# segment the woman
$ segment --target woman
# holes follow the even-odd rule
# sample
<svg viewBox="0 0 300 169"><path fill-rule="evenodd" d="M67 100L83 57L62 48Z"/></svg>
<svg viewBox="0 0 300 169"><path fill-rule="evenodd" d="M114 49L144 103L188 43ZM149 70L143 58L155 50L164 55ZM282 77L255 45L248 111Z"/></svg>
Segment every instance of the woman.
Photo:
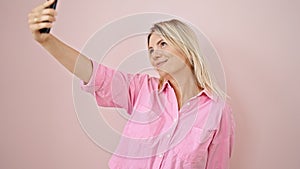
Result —
<svg viewBox="0 0 300 169"><path fill-rule="evenodd" d="M33 37L61 63L81 80L82 89L94 95L99 106L124 108L130 114L130 118L124 129L120 144L110 160L109 164L110 168L118 169L137 168L161 168L172 169L177 168L190 169L224 169L228 167L232 149L234 132L234 124L229 106L225 102L226 94L218 88L206 66L204 57L200 55L200 50L196 36L190 27L180 21L174 19L154 24L148 36L148 48L150 61L154 68L159 72L160 79L142 74L128 74L109 68L90 59L68 46L51 34L42 34L38 31L43 28L51 28L57 13L52 9L46 9L55 1L51 0L33 9L28 16L28 21Z"/></svg>

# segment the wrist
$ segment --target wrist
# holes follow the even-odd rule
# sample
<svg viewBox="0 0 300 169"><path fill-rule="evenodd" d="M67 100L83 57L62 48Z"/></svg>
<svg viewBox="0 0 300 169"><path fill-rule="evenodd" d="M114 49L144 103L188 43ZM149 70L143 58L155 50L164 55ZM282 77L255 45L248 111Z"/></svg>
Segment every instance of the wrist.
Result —
<svg viewBox="0 0 300 169"><path fill-rule="evenodd" d="M47 35L45 35L45 37L41 40L39 41L37 40L39 44L43 46L43 47L47 47L50 43L51 45L51 39L53 39L53 35L51 34Z"/></svg>

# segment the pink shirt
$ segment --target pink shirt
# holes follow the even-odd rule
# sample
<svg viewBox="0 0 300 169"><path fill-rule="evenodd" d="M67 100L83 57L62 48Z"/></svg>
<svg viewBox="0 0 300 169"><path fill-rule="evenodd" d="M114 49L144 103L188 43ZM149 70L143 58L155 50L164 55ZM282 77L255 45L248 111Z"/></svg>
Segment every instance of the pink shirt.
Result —
<svg viewBox="0 0 300 169"><path fill-rule="evenodd" d="M217 169L225 169L229 168L229 160L232 150L234 134L234 123L230 108L226 102L215 96L206 90L201 91L198 95L191 98L178 110L177 100L173 89L169 83L165 82L160 90L158 90L159 79L142 74L129 74L114 70L100 64L93 60L93 72L90 80L86 85L81 80L81 88L95 96L98 106L123 108L131 115L125 127L118 147L109 162L110 169Z"/></svg>

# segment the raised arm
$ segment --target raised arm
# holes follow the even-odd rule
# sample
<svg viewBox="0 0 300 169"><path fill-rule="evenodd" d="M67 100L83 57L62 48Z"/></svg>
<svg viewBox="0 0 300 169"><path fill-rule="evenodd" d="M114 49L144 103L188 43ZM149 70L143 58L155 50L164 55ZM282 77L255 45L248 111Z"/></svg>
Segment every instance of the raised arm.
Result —
<svg viewBox="0 0 300 169"><path fill-rule="evenodd" d="M57 60L66 68L72 73L82 80L87 83L92 75L92 63L90 59L71 47L66 44L60 40L50 33L40 33L39 30L43 28L51 28L56 19L55 18L57 12L53 9L48 8L55 0L49 0L33 9L28 15L28 21L29 27L32 33L33 38L42 46Z"/></svg>

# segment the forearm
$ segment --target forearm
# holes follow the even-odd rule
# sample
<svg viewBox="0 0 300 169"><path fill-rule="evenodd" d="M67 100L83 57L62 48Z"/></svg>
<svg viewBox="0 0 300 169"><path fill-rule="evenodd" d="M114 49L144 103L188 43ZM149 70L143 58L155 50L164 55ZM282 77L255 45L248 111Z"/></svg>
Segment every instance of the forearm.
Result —
<svg viewBox="0 0 300 169"><path fill-rule="evenodd" d="M47 40L40 44L49 52L49 53L67 69L76 76L82 80L87 83L89 80L91 76L92 72L92 64L91 60L87 57L81 54L76 50L72 48L55 37L55 36L51 35L47 38Z"/></svg>

